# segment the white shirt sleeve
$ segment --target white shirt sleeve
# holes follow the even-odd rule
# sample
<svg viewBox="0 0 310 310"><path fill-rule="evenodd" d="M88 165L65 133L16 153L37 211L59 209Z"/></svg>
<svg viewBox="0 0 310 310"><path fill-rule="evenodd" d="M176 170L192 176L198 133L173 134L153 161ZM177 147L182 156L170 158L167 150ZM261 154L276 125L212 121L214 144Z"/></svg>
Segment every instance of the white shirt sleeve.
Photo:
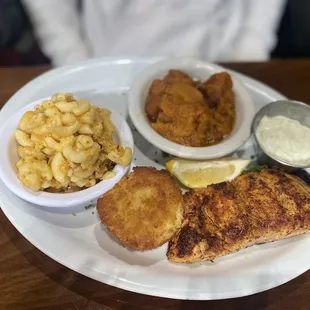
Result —
<svg viewBox="0 0 310 310"><path fill-rule="evenodd" d="M232 61L263 61L269 59L270 53L274 47L277 41L276 32L285 6L286 0L246 0L246 18L235 43L230 57Z"/></svg>
<svg viewBox="0 0 310 310"><path fill-rule="evenodd" d="M38 38L43 51L51 60L54 66L60 66L72 63L89 58L90 54L81 34L81 28L79 14L76 0L23 0L26 10L28 11L33 24L36 35Z"/></svg>

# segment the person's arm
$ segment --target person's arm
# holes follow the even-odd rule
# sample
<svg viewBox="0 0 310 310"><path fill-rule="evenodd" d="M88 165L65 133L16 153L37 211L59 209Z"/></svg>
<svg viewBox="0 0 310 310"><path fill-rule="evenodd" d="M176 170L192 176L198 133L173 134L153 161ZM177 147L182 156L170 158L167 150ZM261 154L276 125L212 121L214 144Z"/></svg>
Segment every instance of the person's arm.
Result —
<svg viewBox="0 0 310 310"><path fill-rule="evenodd" d="M90 56L87 48L81 34L79 14L76 0L23 0L26 10L28 11L34 27L35 32L38 38L43 51L51 60L54 66L60 66L76 62L81 60L86 59Z"/></svg>
<svg viewBox="0 0 310 310"><path fill-rule="evenodd" d="M231 54L230 56L230 60L241 61L261 61L269 59L270 53L274 47L277 41L277 37L276 34L279 23L282 16L284 7L286 3L286 0L249 0L245 1L247 5L245 13L246 13L246 18L243 22L243 26L238 36Z"/></svg>

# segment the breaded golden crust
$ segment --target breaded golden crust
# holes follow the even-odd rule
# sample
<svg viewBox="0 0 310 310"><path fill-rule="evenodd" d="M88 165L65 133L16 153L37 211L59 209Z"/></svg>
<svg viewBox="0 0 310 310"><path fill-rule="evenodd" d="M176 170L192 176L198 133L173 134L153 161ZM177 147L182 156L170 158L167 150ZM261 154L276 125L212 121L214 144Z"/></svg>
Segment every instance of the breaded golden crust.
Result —
<svg viewBox="0 0 310 310"><path fill-rule="evenodd" d="M178 70L170 70L163 80L155 79L150 86L146 100L145 107L145 111L151 123L152 128L165 138L176 143L187 146L200 147L214 144L219 142L229 135L233 128L235 120L235 95L233 89L233 83L229 74L225 72L217 73L213 75L206 81L202 83L197 81L193 81L187 74Z"/></svg>
<svg viewBox="0 0 310 310"><path fill-rule="evenodd" d="M278 170L266 169L259 173L251 173L238 177L232 183L227 182L210 186L205 189L192 190L185 195L185 207L184 220L180 232L170 241L167 255L170 261L184 263L191 263L206 260L213 260L217 257L223 256L240 250L255 244L275 241L304 233L310 231L310 188L301 180Z"/></svg>
<svg viewBox="0 0 310 310"><path fill-rule="evenodd" d="M115 187L103 195L97 202L97 209L102 223L106 225L110 232L118 238L126 247L140 251L150 250L158 247L167 242L180 229L183 218L183 199L181 191L178 185L168 172L163 170L159 171L154 168L144 167L136 167L128 177L124 177Z"/></svg>
<svg viewBox="0 0 310 310"><path fill-rule="evenodd" d="M174 69L170 70L163 80L165 82L169 84L186 84L191 86L195 86L195 84L193 80L185 73L179 70L172 70Z"/></svg>

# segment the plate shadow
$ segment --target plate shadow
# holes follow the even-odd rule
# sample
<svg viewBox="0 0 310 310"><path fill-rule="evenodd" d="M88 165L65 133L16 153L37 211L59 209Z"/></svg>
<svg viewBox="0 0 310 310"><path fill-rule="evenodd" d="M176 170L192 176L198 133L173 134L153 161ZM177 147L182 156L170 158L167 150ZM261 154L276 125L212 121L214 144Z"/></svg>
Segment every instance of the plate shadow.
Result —
<svg viewBox="0 0 310 310"><path fill-rule="evenodd" d="M134 266L147 267L155 264L166 259L164 246L155 250L143 252L140 252L128 249L122 245L118 239L110 233L104 225L98 223L95 227L94 234L99 246L105 251L109 253L110 255L127 264Z"/></svg>

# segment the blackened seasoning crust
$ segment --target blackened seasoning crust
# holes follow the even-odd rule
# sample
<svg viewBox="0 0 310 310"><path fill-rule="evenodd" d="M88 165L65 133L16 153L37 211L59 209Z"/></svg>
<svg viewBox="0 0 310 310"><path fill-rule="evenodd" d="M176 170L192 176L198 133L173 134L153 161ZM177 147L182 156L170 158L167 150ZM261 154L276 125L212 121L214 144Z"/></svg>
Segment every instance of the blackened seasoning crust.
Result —
<svg viewBox="0 0 310 310"><path fill-rule="evenodd" d="M302 234L310 230L310 187L300 179L295 176L289 175L281 171L269 169L264 169L260 173L256 172L243 175L233 181L210 186L206 188L193 190L186 194L184 198L186 211L181 231L170 240L167 256L170 261L182 263L190 263L207 260L212 262L215 258L235 252L255 244L259 244L278 240Z"/></svg>

